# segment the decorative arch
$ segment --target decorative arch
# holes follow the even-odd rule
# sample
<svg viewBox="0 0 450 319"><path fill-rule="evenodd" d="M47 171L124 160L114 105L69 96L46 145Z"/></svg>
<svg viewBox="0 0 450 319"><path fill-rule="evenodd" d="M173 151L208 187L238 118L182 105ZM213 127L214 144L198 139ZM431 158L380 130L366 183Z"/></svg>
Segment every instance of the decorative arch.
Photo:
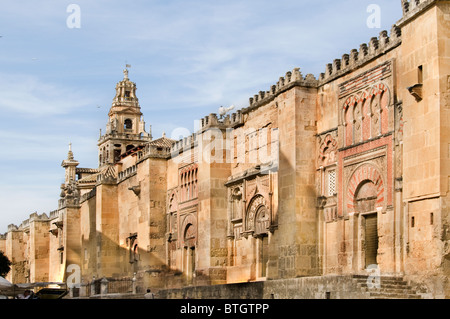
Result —
<svg viewBox="0 0 450 319"><path fill-rule="evenodd" d="M347 200L347 209L348 213L357 211L357 199L358 193L361 189L366 183L373 183L376 191L376 196L375 207L381 207L385 208L385 188L384 184L383 179L379 171L374 165L370 164L361 164L354 172L350 178L348 184L346 202Z"/></svg>
<svg viewBox="0 0 450 319"><path fill-rule="evenodd" d="M331 134L327 134L320 146L319 151L319 165L326 165L335 162L336 158L336 154L337 142L333 137Z"/></svg>
<svg viewBox="0 0 450 319"><path fill-rule="evenodd" d="M247 210L246 217L246 223L245 230L252 233L256 236L260 235L267 234L270 223L270 211L267 207L265 197L259 194L254 196L251 200Z"/></svg>
<svg viewBox="0 0 450 319"><path fill-rule="evenodd" d="M391 103L390 104L391 98L391 94L389 88L385 83L381 82L377 83L378 84L373 85L369 91L369 98L373 98L375 96L381 96L385 95L387 103L386 106L387 108Z"/></svg>
<svg viewBox="0 0 450 319"><path fill-rule="evenodd" d="M364 114L363 109L363 104L364 106L366 100L365 96L365 92L364 94L361 94L361 97L359 101L354 105L353 110L353 143L361 142L363 140L362 131Z"/></svg>
<svg viewBox="0 0 450 319"><path fill-rule="evenodd" d="M270 220L269 211L265 205L260 205L255 215L254 236L259 236L267 234L270 224Z"/></svg>
<svg viewBox="0 0 450 319"><path fill-rule="evenodd" d="M193 199L198 197L197 179L198 173L198 164L191 164L184 167L179 170L179 175L180 197L180 202L182 202Z"/></svg>
<svg viewBox="0 0 450 319"><path fill-rule="evenodd" d="M184 218L181 229L182 231L182 245L185 247L195 247L197 243L197 221L194 215L193 214L189 214Z"/></svg>
<svg viewBox="0 0 450 319"><path fill-rule="evenodd" d="M342 111L342 124L344 127L344 139L345 147L380 135L388 132L388 109L391 104L391 93L388 86L384 82L380 82L351 95L344 100Z"/></svg>

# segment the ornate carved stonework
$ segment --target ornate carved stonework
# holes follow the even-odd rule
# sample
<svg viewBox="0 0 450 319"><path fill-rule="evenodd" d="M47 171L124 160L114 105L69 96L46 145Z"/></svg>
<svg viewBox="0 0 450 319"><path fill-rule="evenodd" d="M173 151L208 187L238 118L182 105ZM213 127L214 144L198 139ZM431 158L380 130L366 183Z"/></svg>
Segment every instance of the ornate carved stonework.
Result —
<svg viewBox="0 0 450 319"><path fill-rule="evenodd" d="M167 210L167 228L166 239L170 242L176 241L178 238L178 208L177 191L173 190L169 192L167 202L168 203Z"/></svg>
<svg viewBox="0 0 450 319"><path fill-rule="evenodd" d="M264 209L263 216L258 216L261 218L266 216L267 209L266 205L266 201L264 197L261 195L256 195L251 201L251 202L247 211L247 215L245 229L246 232L254 232L256 224L255 221L257 213L260 213L260 209Z"/></svg>
<svg viewBox="0 0 450 319"><path fill-rule="evenodd" d="M386 207L385 198L385 189L383 179L381 175L378 166L374 163L378 161L371 161L358 166L354 169L351 177L347 185L347 189L346 206L348 213L356 212L360 212L360 207L358 207L357 198L360 192L362 187L368 182L374 186L375 191L375 203L372 210L379 207L384 208Z"/></svg>
<svg viewBox="0 0 450 319"><path fill-rule="evenodd" d="M231 196L230 200L231 206L231 217L232 221L242 221L242 212L243 202L242 185L239 185L231 189Z"/></svg>
<svg viewBox="0 0 450 319"><path fill-rule="evenodd" d="M270 218L269 213L266 206L265 205L261 205L258 209L255 215L254 235L258 236L260 235L267 234L269 229L270 223Z"/></svg>
<svg viewBox="0 0 450 319"><path fill-rule="evenodd" d="M338 216L345 217L349 214L361 210L361 203L365 203L367 207L386 209L387 206L392 205L393 175L393 145L392 133L397 122L394 113L393 81L394 61L389 60L341 84L339 95L339 103L342 107L339 116L338 187ZM364 193L371 194L367 198L362 195ZM362 192L358 194L361 187L365 187ZM375 201L374 205L367 203L371 203ZM376 190L376 195L372 194ZM374 197L377 199L367 199ZM330 218L330 214L325 218Z"/></svg>
<svg viewBox="0 0 450 319"><path fill-rule="evenodd" d="M273 173L261 172L259 167L243 172L240 176L230 180L226 185L228 189L228 238L238 240L242 235L246 237L249 235L258 236L265 234L269 231L273 231L275 227L275 219L272 215L272 188Z"/></svg>
<svg viewBox="0 0 450 319"><path fill-rule="evenodd" d="M328 134L324 137L322 141L319 140L319 148L318 163L318 167L322 167L330 165L335 163L337 159L337 131Z"/></svg>

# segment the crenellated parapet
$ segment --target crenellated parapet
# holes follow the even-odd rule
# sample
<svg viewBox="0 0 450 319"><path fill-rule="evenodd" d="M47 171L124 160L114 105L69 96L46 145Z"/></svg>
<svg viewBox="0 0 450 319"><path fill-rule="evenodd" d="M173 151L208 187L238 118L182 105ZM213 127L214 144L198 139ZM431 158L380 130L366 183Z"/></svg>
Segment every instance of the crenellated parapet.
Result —
<svg viewBox="0 0 450 319"><path fill-rule="evenodd" d="M133 165L124 170L119 172L118 174L118 178L117 178L119 183L124 180L128 178L137 174L137 164Z"/></svg>
<svg viewBox="0 0 450 319"><path fill-rule="evenodd" d="M320 85L324 84L358 68L401 44L401 30L397 25L393 25L391 31L390 37L388 36L388 32L384 30L380 32L379 37L372 37L368 44L364 43L360 45L359 51L355 49L351 50L349 54L344 54L341 59L336 59L331 63L327 64L325 72L320 75L319 81Z"/></svg>
<svg viewBox="0 0 450 319"><path fill-rule="evenodd" d="M217 117L217 114L213 113L211 113L200 120L200 129L205 129L211 127L216 127L223 126L224 124L222 120Z"/></svg>
<svg viewBox="0 0 450 319"><path fill-rule="evenodd" d="M55 219L59 217L59 212L58 210L54 210L50 212L49 215L49 219L51 220Z"/></svg>
<svg viewBox="0 0 450 319"><path fill-rule="evenodd" d="M37 212L30 214L29 222L40 221L48 221L49 219L49 218L46 213L43 213L39 215Z"/></svg>
<svg viewBox="0 0 450 319"><path fill-rule="evenodd" d="M34 222L48 222L50 219L46 213L38 214L37 212L33 212L35 213L30 214L29 218L22 221L20 225L18 226L14 224L9 224L7 230L7 232L23 231L25 231L29 228L31 223Z"/></svg>
<svg viewBox="0 0 450 319"><path fill-rule="evenodd" d="M243 120L242 111L238 110L237 112L224 116L218 117L217 114L213 113L202 118L199 122L200 127L199 128L199 132L204 131L210 128L217 128L222 129L230 127L235 127L243 124Z"/></svg>
<svg viewBox="0 0 450 319"><path fill-rule="evenodd" d="M191 135L174 142L171 148L172 157L177 155L188 149L195 147L198 135L201 134L209 129L217 129L221 130L232 129L244 125L244 114L267 103L268 103L281 93L286 91L295 86L312 87L317 87L319 82L311 73L303 77L299 68L295 68L292 72L290 71L286 73L284 77L280 77L278 82L274 85L272 85L268 91L261 91L249 99L249 107L238 110L234 113L219 117L216 113L212 113L199 120L199 127L197 131Z"/></svg>
<svg viewBox="0 0 450 319"><path fill-rule="evenodd" d="M19 231L19 227L17 225L13 224L9 224L7 228L7 232L10 232Z"/></svg>
<svg viewBox="0 0 450 319"><path fill-rule="evenodd" d="M287 72L284 77L280 77L278 82L270 87L269 91L261 91L257 94L249 98L249 107L242 110L242 114L248 112L256 108L273 100L277 96L281 93L286 91L290 89L295 86L312 87L317 87L319 81L311 74L309 74L304 77L300 71L300 68L294 68L292 72L290 71Z"/></svg>
<svg viewBox="0 0 450 319"><path fill-rule="evenodd" d="M192 148L196 146L197 140L197 133L194 133L177 141L175 141L170 150L171 156L179 154L183 152L183 150L187 150Z"/></svg>
<svg viewBox="0 0 450 319"><path fill-rule="evenodd" d="M434 2L436 2L436 0L402 0L402 4L403 14L404 16L414 11L422 8L428 4L430 4Z"/></svg>
<svg viewBox="0 0 450 319"><path fill-rule="evenodd" d="M406 14L412 10L419 5L421 1L419 0L402 0L402 8L404 16Z"/></svg>
<svg viewBox="0 0 450 319"><path fill-rule="evenodd" d="M190 149L196 146L197 140L198 135L201 134L209 129L217 129L224 130L237 127L243 125L244 122L242 110L238 110L234 113L219 117L214 112L208 115L199 120L199 127L197 131L192 134L181 139L173 142L173 143L170 149L172 156L175 154L180 154L184 150Z"/></svg>
<svg viewBox="0 0 450 319"><path fill-rule="evenodd" d="M439 1L437 0L401 0L402 2L403 16L401 20L396 24L400 26L400 27L410 20L412 18L417 14L425 10L437 2Z"/></svg>

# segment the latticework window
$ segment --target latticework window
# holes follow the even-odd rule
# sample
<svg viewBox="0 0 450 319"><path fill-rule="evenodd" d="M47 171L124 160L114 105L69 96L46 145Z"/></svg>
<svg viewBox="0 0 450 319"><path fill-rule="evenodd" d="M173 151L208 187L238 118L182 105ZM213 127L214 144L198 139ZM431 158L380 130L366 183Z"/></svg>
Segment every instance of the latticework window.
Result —
<svg viewBox="0 0 450 319"><path fill-rule="evenodd" d="M336 170L333 170L328 172L328 196L334 196L335 193L336 195Z"/></svg>

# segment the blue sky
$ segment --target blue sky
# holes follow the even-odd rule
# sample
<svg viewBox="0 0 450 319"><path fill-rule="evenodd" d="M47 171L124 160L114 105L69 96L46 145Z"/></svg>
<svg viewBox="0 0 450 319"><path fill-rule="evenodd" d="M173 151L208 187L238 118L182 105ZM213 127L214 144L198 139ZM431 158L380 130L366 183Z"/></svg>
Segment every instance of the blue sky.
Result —
<svg viewBox="0 0 450 319"><path fill-rule="evenodd" d="M327 64L365 43L382 30L391 30L391 26L401 18L400 0L316 0L312 1L294 0L227 0L132 0L128 1L106 0L0 0L0 233L5 233L9 224L19 224L33 212L48 213L56 208L64 173L61 163L67 155L69 141L80 167L97 167L97 141L100 129L104 130L117 82L123 78L122 71L126 63L131 65L129 76L138 86L137 93L148 130L151 124L154 138L159 138L164 130L168 136L176 128L182 127L192 131L195 121L211 113L217 113L219 107L233 105L239 108L248 107L248 98L262 90L266 90L288 71L299 66L303 75L311 73L318 77ZM369 28L366 22L370 15L367 11L369 4L377 4L381 10L381 28ZM80 7L80 28L68 28L67 21L72 12L66 12L71 3Z"/></svg>

